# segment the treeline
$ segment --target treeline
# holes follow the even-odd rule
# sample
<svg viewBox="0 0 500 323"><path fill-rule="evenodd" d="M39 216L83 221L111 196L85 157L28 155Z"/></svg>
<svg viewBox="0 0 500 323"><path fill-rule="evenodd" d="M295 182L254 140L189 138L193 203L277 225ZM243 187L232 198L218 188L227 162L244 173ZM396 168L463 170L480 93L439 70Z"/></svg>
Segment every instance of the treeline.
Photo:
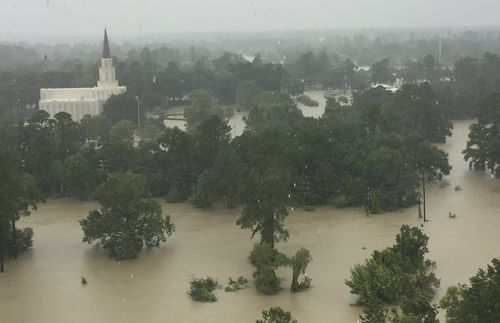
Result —
<svg viewBox="0 0 500 323"><path fill-rule="evenodd" d="M378 88L355 94L352 106L342 106L333 99L328 102L325 115L319 119L305 118L287 92L263 91L253 83L246 84L256 95L241 95L240 104L248 110L247 129L242 136L231 139L231 129L213 106L213 100L207 91L196 91L190 94L192 117L188 118L189 131L165 128L161 120L145 119L136 133L142 137L141 141L134 140L136 99L128 94L112 97L104 104L104 116L86 117L79 123L74 122L69 114L60 112L53 119L44 111L37 111L27 120L14 121L4 120L0 126L3 167L5 195L4 213L8 218L3 232L12 232L11 240L3 240L5 245L30 247L30 232L18 232L14 224L46 197L74 197L84 199L96 198L94 192L111 174L129 172L142 175L145 179L145 191L154 196L164 196L170 202L191 201L196 207L207 208L217 203L230 208L243 206L248 209L240 224L244 229L259 224L259 217L270 209L278 222L285 220L287 206L309 206L332 203L339 207L362 206L367 212L376 213L408 206L417 203L420 197L418 188L427 181L441 178L450 171L446 154L431 145L429 141L441 141L449 134L451 126L443 106L437 103L434 92L429 84L405 86L395 94ZM287 240L273 225L272 238L267 238L266 231L262 232L263 241L274 247L274 241ZM14 194L13 201L21 200L12 205L10 195Z"/></svg>
<svg viewBox="0 0 500 323"><path fill-rule="evenodd" d="M214 113L203 113L188 133L177 129L165 129L161 121L148 120L144 123L154 129L154 134L139 143L134 144L132 123L135 119L135 100L127 95L114 97L105 104L105 116L85 119L76 124L67 113L59 113L53 120L43 111L38 111L25 122L5 124L4 129L13 133L11 143L21 148L22 170L36 177L45 195L91 198L95 188L110 173L132 170L146 176L149 189L155 196L167 196L170 201L183 201L189 198L199 207L210 207L213 203L222 202L229 207L234 207L251 199L256 185L252 180L270 169L279 170L290 190L290 204L313 205L332 201L339 206L364 205L374 213L414 204L419 199L416 191L424 175L430 179L439 178L450 171L446 155L430 145L430 141L443 141L451 128L444 107L436 103L435 94L429 84L407 86L395 94L379 88L356 94L352 107L342 107L333 99L329 101L325 116L318 120L303 117L291 97L285 92L260 92L248 103L247 132L231 141L231 130L224 119ZM203 102L211 99L207 93L193 92L193 104L203 111Z"/></svg>
<svg viewBox="0 0 500 323"><path fill-rule="evenodd" d="M199 61L192 65L181 67L177 62L171 62L166 65L160 65L148 49L144 49L137 59L133 61L120 61L115 59L118 78L122 84L126 84L130 95L140 97L145 109L160 106L169 106L182 103L188 94L198 89L207 89L218 103L229 104L235 104L238 86L246 81L254 81L263 91L285 91L293 95L300 95L304 89L302 83L279 64L266 63L256 57L251 63L237 55L226 53L219 58L208 62ZM67 62L56 69L50 69L30 67L25 69L21 68L13 71L0 72L0 115L3 119L8 118L25 118L37 108L40 88L93 86L96 82L98 63L85 64L80 61Z"/></svg>
<svg viewBox="0 0 500 323"><path fill-rule="evenodd" d="M440 286L440 281L434 272L436 268L436 263L425 256L429 253L428 244L429 237L419 228L403 225L396 237L396 242L393 246L380 250L375 250L370 257L364 263L355 265L351 270L351 277L344 282L350 288L352 294L357 295L357 303L364 306L364 310L360 317L360 322L367 323L397 323L412 322L439 323L438 315L440 308L446 313L444 322L453 323L475 322L498 322L500 318L500 312L498 308L498 298L500 294L500 259L493 259L486 269L479 269L477 274L470 278L470 285L460 284L448 288L444 297L439 301L439 305L433 303L436 291Z"/></svg>
<svg viewBox="0 0 500 323"><path fill-rule="evenodd" d="M465 56L478 57L486 52L499 53L497 42L499 33L498 29L479 29L471 30L444 28L442 29L404 29L336 31L271 32L261 33L229 34L208 33L189 35L143 35L139 43L125 42L121 44L112 43L113 51L120 59L127 59L139 53L143 47L149 47L158 60L165 62L178 61L183 64L202 59L211 60L217 58L224 51L228 51L252 55L259 52L266 61L278 62L284 60L286 64L295 61L299 54L311 49L315 51L326 50L351 59L361 65L370 65L387 57L392 57L400 62L410 59L420 59L429 53L437 57L441 43L442 63L446 66L450 66L458 59ZM8 43L2 44L7 49L0 56L0 68L9 68L21 61L17 58L24 56L31 61L42 60L46 54L50 60L59 63L69 59L77 59L85 61L93 60L103 50L100 43L85 43L45 45L37 38L37 43L32 45L22 43L23 47Z"/></svg>
<svg viewBox="0 0 500 323"><path fill-rule="evenodd" d="M293 96L300 96L306 87L319 87L357 92L366 90L374 83L392 84L398 79L407 84L431 83L440 103L447 106L448 117L453 119L475 117L477 112L476 105L486 94L499 89L500 58L496 55L487 53L480 58L465 57L458 60L452 68L444 68L433 55L426 55L418 60L408 59L400 64L394 58L386 58L367 66L357 66L354 61L326 51L304 53L291 62L280 64L267 63L258 56L251 62L236 54L226 53L215 59L210 60L201 58L191 64L181 64L175 61L165 62L155 52L146 48L123 61L115 59L118 77L121 83L128 86L129 94L140 97L145 109L161 106L166 107L186 103L187 95L198 89L206 89L217 103L227 105L240 105L241 96L252 95L252 91L283 91ZM81 87L96 84L98 65L97 59L94 63L84 63L80 61L68 61L56 66L46 66L45 62L38 66L32 65L20 66L16 70L0 72L0 118L5 119L26 118L36 109L40 88L61 87ZM249 88L248 82L252 82L253 88Z"/></svg>

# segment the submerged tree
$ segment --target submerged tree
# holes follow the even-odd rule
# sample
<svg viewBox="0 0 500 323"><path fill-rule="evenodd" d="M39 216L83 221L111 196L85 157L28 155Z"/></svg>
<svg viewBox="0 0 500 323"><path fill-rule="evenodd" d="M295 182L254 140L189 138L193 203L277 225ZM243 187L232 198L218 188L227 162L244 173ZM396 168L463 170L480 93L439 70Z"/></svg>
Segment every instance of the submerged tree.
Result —
<svg viewBox="0 0 500 323"><path fill-rule="evenodd" d="M16 259L19 251L24 251L32 246L33 229L27 228L20 230L16 228L16 222L21 219L21 217L29 216L32 209L36 209L39 202L43 201L43 195L38 186L34 177L29 174L23 173L18 176L16 180L17 185L10 188L15 192L14 203L14 209L11 218L11 240L10 238L12 256L13 255Z"/></svg>
<svg viewBox="0 0 500 323"><path fill-rule="evenodd" d="M156 201L150 198L146 190L145 176L129 173L120 173L110 174L107 180L97 188L96 195L102 206L101 210L94 210L90 212L87 218L80 221L84 235L83 241L90 243L97 240L97 245L109 251L111 257L118 259L130 259L135 258L141 249L145 246L149 248L159 246L161 242L166 242L166 238L174 232L175 228L168 215L163 216L160 204Z"/></svg>
<svg viewBox="0 0 500 323"><path fill-rule="evenodd" d="M496 92L488 96L478 104L478 120L470 126L470 132L466 148L463 152L465 161L470 161L470 166L483 170L490 169L492 173L496 172L500 161L500 114L499 110L500 104L500 92Z"/></svg>
<svg viewBox="0 0 500 323"><path fill-rule="evenodd" d="M6 256L11 216L14 208L12 203L15 197L12 189L16 184L15 174L16 168L15 160L13 152L5 147L2 147L3 149L0 155L0 178L2 179L0 182L0 272L4 272L4 260Z"/></svg>
<svg viewBox="0 0 500 323"><path fill-rule="evenodd" d="M427 245L428 237L418 228L404 225L397 236L395 245L380 251L374 251L372 257L362 265L356 265L351 271L351 279L345 282L351 289L351 293L359 296L358 302L363 305L378 304L391 304L406 299L413 301L419 297L425 297L429 300L434 294L435 288L439 287L440 282L433 272L435 268L435 263L424 258L428 251Z"/></svg>
<svg viewBox="0 0 500 323"><path fill-rule="evenodd" d="M367 305L360 317L360 322L363 323L440 323L437 318L438 310L436 305L431 304L430 299L426 297L420 297L413 300L404 299L401 304L400 309L387 307L380 303L371 303Z"/></svg>
<svg viewBox="0 0 500 323"><path fill-rule="evenodd" d="M15 144L14 138L15 134L14 128L10 127L2 127L0 131L1 138L0 145L0 179L0 272L4 272L4 260L7 253L15 257L21 252L31 247L32 243L33 230L29 228L21 229L17 229L16 223L22 216L29 216L32 209L37 207L37 205L43 198L35 178L31 175L24 172L22 168L23 163L19 157L18 148Z"/></svg>
<svg viewBox="0 0 500 323"><path fill-rule="evenodd" d="M254 182L255 196L244 208L240 217L237 221L237 225L244 229L248 229L252 230L252 239L258 232L261 236L261 244L266 243L274 249L275 242L286 241L289 235L288 231L284 227L284 221L288 213L285 205L289 195L289 190L290 174L284 169L277 166L272 167L268 167L264 173L255 175Z"/></svg>
<svg viewBox="0 0 500 323"><path fill-rule="evenodd" d="M299 277L301 274L305 275L307 267L312 260L309 250L305 249L306 248L302 248L297 251L295 255L290 259L290 265L292 268L293 275L292 277L291 292L299 292L310 287L311 280L309 277L305 276L303 281L299 281Z"/></svg>
<svg viewBox="0 0 500 323"><path fill-rule="evenodd" d="M291 312L283 310L282 308L278 307L273 307L268 310L262 312L262 319L256 321L256 323L298 323L298 321L294 319L291 313Z"/></svg>
<svg viewBox="0 0 500 323"><path fill-rule="evenodd" d="M280 267L288 264L288 260L286 256L271 247L270 245L265 243L261 244L256 244L249 257L250 261L257 269L253 272L254 282L257 289L264 294L269 295L273 295L278 293L282 289L280 285L282 281L276 276L275 270Z"/></svg>
<svg viewBox="0 0 500 323"><path fill-rule="evenodd" d="M214 292L216 289L221 288L217 280L210 277L205 278L199 278L192 276L190 283L190 289L187 293L194 301L203 302L216 302L217 298Z"/></svg>
<svg viewBox="0 0 500 323"><path fill-rule="evenodd" d="M491 264L485 269L480 269L476 275L470 279L470 286L463 284L449 288L446 295L440 302L441 307L446 310L447 323L487 323L500 322L500 308L499 304L500 296L500 259L493 259Z"/></svg>

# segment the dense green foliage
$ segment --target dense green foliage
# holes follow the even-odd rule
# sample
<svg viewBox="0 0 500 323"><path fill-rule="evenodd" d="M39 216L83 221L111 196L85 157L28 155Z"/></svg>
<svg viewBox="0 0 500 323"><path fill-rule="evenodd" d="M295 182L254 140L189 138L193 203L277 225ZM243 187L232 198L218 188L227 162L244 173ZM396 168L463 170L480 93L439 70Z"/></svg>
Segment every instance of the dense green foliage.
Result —
<svg viewBox="0 0 500 323"><path fill-rule="evenodd" d="M135 258L141 249L145 246L149 248L158 247L162 242L166 242L166 238L174 232L175 227L170 221L170 216L162 216L162 210L160 204L149 197L146 188L145 177L130 173L116 173L109 175L106 181L98 187L96 195L102 206L101 210L90 211L88 217L80 221L84 234L83 241L90 243L97 240L97 245L109 251L110 256L117 259L128 259Z"/></svg>
<svg viewBox="0 0 500 323"><path fill-rule="evenodd" d="M405 85L398 91L394 94L380 87L357 93L354 98L353 107L351 114L355 114L360 120L360 122L372 132L378 131L393 132L407 137L413 133L418 133L428 140L434 142L443 142L446 136L450 136L452 125L449 119L447 107L442 104L438 101L436 92L433 88L430 83L422 83L417 85L409 84Z"/></svg>
<svg viewBox="0 0 500 323"><path fill-rule="evenodd" d="M360 318L362 323L439 323L439 319L437 318L438 310L437 306L432 304L427 297L417 296L414 300L403 299L399 309L397 308L389 308L385 307L381 304L368 304Z"/></svg>
<svg viewBox="0 0 500 323"><path fill-rule="evenodd" d="M282 290L281 286L281 279L277 277L275 270L280 267L288 264L288 258L283 254L274 249L269 244L263 243L261 244L256 244L249 257L250 262L254 265L256 269L253 273L254 282L257 289L262 293L268 295L273 295Z"/></svg>
<svg viewBox="0 0 500 323"><path fill-rule="evenodd" d="M426 105L411 103L420 92L426 98L430 90L426 84L404 88L395 95L378 88L355 95L352 107L343 107L333 100L329 101L326 115L319 120L304 118L289 95L281 92L259 94L247 118L247 132L231 141L231 129L221 117L209 113L195 122L187 133L177 129L165 129L160 121L144 121L155 128L139 145L132 140L132 124L123 120L114 125L104 117L86 118L80 123L71 122L69 115L62 113L54 120L41 110L23 124L14 127L15 139L20 145L26 171L35 177L46 195L92 198L95 189L110 172L131 171L145 175L149 192L156 196L166 196L170 202L183 201L191 197L194 205L205 208L219 202L228 207L245 206L245 212L240 224L255 231L258 224L252 214L269 206L274 208L273 215L278 224L286 212L284 205L315 205L332 201L339 206L363 205L375 213L411 205L418 200L417 190L423 173L430 179L438 179L449 172L446 154L431 146L426 140L440 140L449 132L448 121L439 123L440 107L434 107L425 113ZM193 100L193 106L203 106L213 100L206 92L198 91ZM281 184L277 192L271 192L264 184L272 180ZM264 196L280 192L269 202ZM278 239L286 238L286 232L280 233L277 226ZM270 244L270 234L263 232ZM256 203L260 198L266 205Z"/></svg>
<svg viewBox="0 0 500 323"><path fill-rule="evenodd" d="M246 111L250 111L257 106L257 99L262 92L262 90L255 81L242 81L239 85L236 91L236 103L240 108L242 110Z"/></svg>
<svg viewBox="0 0 500 323"><path fill-rule="evenodd" d="M359 304L371 306L397 303L406 299L412 302L419 297L423 297L429 300L433 296L435 288L439 287L439 280L434 276L435 263L424 258L428 251L427 246L428 238L419 228L403 225L396 239L396 244L381 251L374 251L371 258L364 264L355 265L351 270L351 278L345 282L351 289L351 293L357 295Z"/></svg>
<svg viewBox="0 0 500 323"><path fill-rule="evenodd" d="M312 260L309 250L305 249L306 248L302 248L297 251L295 255L289 260L289 264L292 269L292 277L291 292L299 292L306 289L310 288L311 282L313 280L306 275L306 271L307 267ZM303 280L299 280L299 276L302 274L304 276Z"/></svg>
<svg viewBox="0 0 500 323"><path fill-rule="evenodd" d="M266 37L252 40L240 39L216 44L225 48L204 48L184 45L174 48L153 44L143 48L130 44L122 45L112 44L119 57L114 57L118 79L129 88L130 99L138 96L144 109L182 103L188 94L199 89L206 89L220 104L236 104L246 110L253 105L242 104L240 86L254 97L256 87L247 87L249 81L263 91L284 91L293 96L301 95L305 86L323 86L335 89L350 90L364 90L373 82L391 82L396 77L403 78L408 84L428 80L437 88L442 101L448 101L452 117L465 117L474 115L474 104L496 87L498 76L498 48L494 46L497 32L476 30L433 37L411 31L411 38L406 32L373 35L349 34L342 37L332 35L318 43L318 37L294 38L287 41L281 36L274 43ZM98 61L100 48L82 44L73 46L58 45L50 46L39 44L30 49L11 44L1 44L0 50L0 115L2 120L15 120L24 119L32 113L36 107L40 88L69 87L86 87L96 85ZM257 55L251 63L239 55L224 51L241 52L242 48L254 53L257 48L266 48L262 57ZM437 49L440 43L444 49L438 58ZM130 100L130 117L134 116L132 100Z"/></svg>
<svg viewBox="0 0 500 323"><path fill-rule="evenodd" d="M469 140L464 151L464 156L465 160L470 161L470 166L482 170L490 169L492 173L498 174L498 165L500 165L500 92L496 92L489 95L478 104L478 108L477 121L470 126Z"/></svg>
<svg viewBox="0 0 500 323"><path fill-rule="evenodd" d="M263 174L255 174L252 188L254 193L251 199L242 210L241 216L236 223L244 229L250 229L252 232L252 239L258 232L261 237L261 244L266 244L274 248L275 242L286 241L289 235L288 231L284 227L284 221L288 213L286 206L289 194L289 184L290 178L289 173L278 167L271 168L270 166Z"/></svg>
<svg viewBox="0 0 500 323"><path fill-rule="evenodd" d="M500 259L493 259L492 263L485 269L480 269L476 275L470 279L470 286L462 284L449 288L446 295L440 302L441 307L446 310L447 323L460 323L464 322L475 323L491 323L500 321Z"/></svg>
<svg viewBox="0 0 500 323"><path fill-rule="evenodd" d="M306 106L313 107L317 107L319 106L319 102L313 99L306 95L301 95L297 97L296 101L303 104Z"/></svg>
<svg viewBox="0 0 500 323"><path fill-rule="evenodd" d="M342 46L334 48L280 48L280 55L271 59L269 53L250 62L238 55L227 52L217 56L206 49L195 48L174 50L167 48L131 50L124 60L116 59L118 78L129 87L129 94L113 97L106 103L104 116L84 118L81 123L74 123L68 114L60 113L51 120L46 112L35 109L39 87L89 86L95 82L97 63L88 61L48 62L42 67L23 66L0 74L0 121L2 131L8 131L14 157L13 172L41 190L37 195L78 197L84 199L97 197L95 190L112 173L129 171L144 176L144 193L165 197L172 202L191 201L196 207L207 208L215 204L231 208L242 206L243 212L237 223L274 249L274 243L287 240L288 233L284 225L289 207L332 203L340 207L363 206L373 214L408 206L418 202L420 186L427 181L439 180L450 171L446 154L429 143L442 142L451 132L451 118L478 115L478 123L473 126L466 156L478 168L496 169L499 161L496 123L497 95L491 93L498 90L499 58L494 54L486 54L479 58L458 55L437 60L429 49L436 44L434 40L421 43L399 41L415 50L409 52L367 39L353 37L345 39ZM324 116L317 120L303 117L294 101L306 88L327 87L353 96L351 104L330 99ZM188 132L165 128L161 120L142 120L147 109L187 104ZM231 139L231 130L224 116L223 105L230 105L248 112L246 133ZM369 88L371 82L390 83L401 76L406 83L396 94L380 88ZM132 137L137 120L137 95L140 99L142 127L135 132L144 140L137 144ZM17 231L9 228L24 212L19 212L14 221L8 219L1 226L16 236ZM376 54L358 50L366 46L379 49Z"/></svg>
<svg viewBox="0 0 500 323"><path fill-rule="evenodd" d="M138 102L135 97L134 97L129 94L125 93L126 94L113 95L104 103L103 108L103 115L107 117L113 124L119 121L123 120L127 120L134 124L138 124L138 118L139 116L142 120L144 115L144 111L140 111L140 105L138 108Z"/></svg>
<svg viewBox="0 0 500 323"><path fill-rule="evenodd" d="M203 302L216 302L217 298L213 292L220 287L217 281L210 277L204 278L200 278L192 277L190 283L190 289L187 293L194 301Z"/></svg>
<svg viewBox="0 0 500 323"><path fill-rule="evenodd" d="M11 201L14 197L11 193L11 188L15 186L15 180L14 175L16 167L13 152L2 145L2 154L0 154L0 175L2 179L0 182L0 272L4 272L4 261L8 248L8 242L7 237L9 236L10 222L10 218L13 214L13 207Z"/></svg>
<svg viewBox="0 0 500 323"><path fill-rule="evenodd" d="M370 79L372 83L377 84L393 84L396 78L390 66L390 60L387 58L385 58L380 61L373 63L370 70Z"/></svg>
<svg viewBox="0 0 500 323"><path fill-rule="evenodd" d="M228 292L235 292L244 288L246 288L248 281L245 277L241 276L234 280L230 277L229 276L229 281L227 286L225 287L225 291Z"/></svg>
<svg viewBox="0 0 500 323"><path fill-rule="evenodd" d="M273 307L268 310L262 312L262 319L256 321L256 323L298 323L298 321L294 319L291 313L291 312L283 310L282 308L278 307Z"/></svg>
<svg viewBox="0 0 500 323"><path fill-rule="evenodd" d="M209 52L193 48L183 56L177 51L166 48L132 50L125 61L116 60L119 78L128 85L129 94L114 97L107 102L107 117L86 118L79 124L72 123L66 116L55 123L40 111L19 129L27 171L38 180L45 194L89 198L108 172L131 170L146 176L149 191L155 195L167 195L169 201L183 201L191 197L196 206L205 208L219 202L228 207L250 204L256 173L264 173L264 163L276 164L290 172L288 204L312 205L333 202L339 206L361 205L375 213L407 206L417 202L422 178L437 179L449 172L445 154L431 147L426 141L441 142L451 131L450 117L461 115L456 109L462 92L469 93L468 107L494 87L497 56L489 54L480 59L461 59L452 70L443 69L432 55L424 54L406 60L386 59L383 55L371 60L350 60L326 50L290 53L284 65L268 63L258 56L251 63L237 55L229 53L207 59ZM165 130L161 123L150 123L137 131L144 140L138 147L127 140L120 140L129 130L121 125L110 130L114 123L124 118L135 124L137 111L136 95L140 97L142 112L153 106L179 104L189 98L189 106L186 111L189 127L188 134L173 129ZM352 107L343 107L331 99L325 116L319 121L303 118L290 96L300 95L304 87L319 84L336 89L355 90ZM48 71L34 83L33 88L55 86L81 86L94 81L89 72L96 68L95 63L87 67L80 63L59 73ZM223 114L220 104L235 104L241 109L248 111L247 133L229 143L229 129L220 118ZM25 106L35 103L36 94L16 88L24 78L12 72L5 73L5 84L19 94ZM390 82L395 73L410 83L394 94L380 88L367 90L371 81ZM4 100L9 107L26 111L10 96ZM353 61L372 66L372 70L359 69ZM486 84L484 91L479 92L477 84ZM90 144L85 140L93 140L95 145Z"/></svg>
<svg viewBox="0 0 500 323"><path fill-rule="evenodd" d="M120 65L119 69L125 68L131 91L130 95L114 96L106 103L107 111L103 117L85 117L80 124L73 122L67 113L59 113L53 120L43 111L38 111L22 122L14 122L17 118L6 118L3 127L10 129L24 172L31 175L45 195L78 197L84 199L95 197L95 190L110 173L130 171L144 175L147 193L157 196L166 196L168 201L179 202L189 199L196 207L207 208L217 203L231 208L243 205L243 212L237 224L261 236L261 241L270 244L286 240L288 233L283 224L290 206L333 203L339 206L363 206L373 214L411 205L419 200L418 188L423 181L439 179L450 171L446 154L430 145L428 141L441 141L450 133L449 110L451 100L439 100L442 96L441 88L427 83L407 85L394 94L380 88L367 90L362 86L357 89L351 106L342 106L331 98L324 116L319 120L304 118L291 96L300 95L305 83L321 80L345 89L351 87L358 72L352 62L335 60L329 55L309 55L297 61L312 65L307 68L296 66L287 71L281 65L265 63L257 57L253 62L246 62L234 55L226 54L209 64L201 63L194 65L189 71L170 63L166 69L174 75L190 78L191 85L177 84L167 72L158 74L154 84L149 90L144 84L150 63ZM169 104L184 101L188 93L190 106L186 110L188 133L177 129L165 129L161 120L143 120L143 127L136 132L144 139L138 144L132 137L136 120L136 93L144 106L155 105L155 91L168 98ZM222 117L220 103L234 103L247 112L247 130L242 136L231 139L231 129ZM301 82L294 73L320 72L324 75ZM140 59L147 61L148 52L144 52ZM144 79L134 79L144 72ZM432 65L428 57L425 66Z"/></svg>
<svg viewBox="0 0 500 323"><path fill-rule="evenodd" d="M478 111L477 104L483 100L489 94L499 90L500 60L500 56L486 52L481 58L465 57L460 59L455 63L453 71L454 81L443 89L443 98L451 103L452 108L451 112L454 117L475 117Z"/></svg>
<svg viewBox="0 0 500 323"><path fill-rule="evenodd" d="M7 249L11 256L15 256L29 249L33 246L33 239L34 233L33 229L28 227L29 228L17 229L14 235L13 230L9 231L7 239Z"/></svg>
<svg viewBox="0 0 500 323"><path fill-rule="evenodd" d="M0 127L0 203L0 272L4 272L4 260L7 254L17 258L18 253L25 251L32 246L33 229L29 228L19 229L15 225L22 217L29 216L32 210L37 208L38 203L43 200L43 195L39 187L35 177L25 171L21 154L20 148L17 144L16 135L16 129L10 126Z"/></svg>
<svg viewBox="0 0 500 323"><path fill-rule="evenodd" d="M189 94L191 105L185 109L184 115L187 120L188 129L195 129L201 122L206 120L212 116L217 116L221 118L224 114L223 110L219 107L215 106L214 100L207 90L197 90Z"/></svg>

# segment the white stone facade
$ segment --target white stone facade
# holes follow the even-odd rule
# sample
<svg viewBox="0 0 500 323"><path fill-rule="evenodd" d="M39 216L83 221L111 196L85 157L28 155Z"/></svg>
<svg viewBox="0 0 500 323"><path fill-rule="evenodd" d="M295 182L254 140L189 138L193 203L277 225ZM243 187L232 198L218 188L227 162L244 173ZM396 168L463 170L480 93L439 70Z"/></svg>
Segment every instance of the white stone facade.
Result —
<svg viewBox="0 0 500 323"><path fill-rule="evenodd" d="M110 96L124 93L128 89L124 86L120 86L116 78L116 74L112 59L109 54L109 46L106 32L105 35L103 56L99 70L99 79L97 83L97 87L87 88L68 88L46 89L41 89L40 94L39 109L48 112L52 117L60 112L65 112L71 114L73 120L79 122L85 115L96 116L102 113L104 103Z"/></svg>

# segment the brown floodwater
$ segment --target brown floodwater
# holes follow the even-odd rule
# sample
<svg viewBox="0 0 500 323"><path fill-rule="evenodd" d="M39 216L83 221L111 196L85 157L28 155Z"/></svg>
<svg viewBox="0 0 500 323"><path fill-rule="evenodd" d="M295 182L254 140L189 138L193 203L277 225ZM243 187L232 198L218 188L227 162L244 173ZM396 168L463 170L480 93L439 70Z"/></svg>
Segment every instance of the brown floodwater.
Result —
<svg viewBox="0 0 500 323"><path fill-rule="evenodd" d="M324 114L326 105L327 104L327 100L325 96L325 91L318 90L314 91L306 91L303 93L320 104L316 107L310 107L303 104L297 101L297 107L301 110L303 115L306 117L320 118Z"/></svg>
<svg viewBox="0 0 500 323"><path fill-rule="evenodd" d="M84 323L173 322L254 323L261 311L272 306L280 306L291 311L301 323L356 322L361 308L351 305L355 300L343 282L349 275L349 268L369 256L372 251L392 244L401 224L421 225L416 207L397 212L367 217L361 209L338 209L331 207L321 207L312 212L293 210L285 222L291 236L290 241L277 245L280 250L290 255L301 247L309 248L314 258L307 273L313 280L311 290L292 295L288 290L291 273L288 269L279 270L285 289L277 296L260 296L253 286L236 293L217 292L218 302L209 305L191 301L186 292L190 275L205 276L209 274L225 284L228 277L244 276L251 278L252 267L246 260L254 242L249 239L250 233L239 229L235 224L239 211L217 209L206 211L195 209L186 204L163 204L164 210L171 215L177 227L175 233L162 248L142 252L137 260L117 262L107 257L106 253L81 242L82 234L78 221L92 209L99 206L95 203L64 199L47 201L29 218L20 221L20 226L31 226L35 231L34 248L16 260L6 261L6 274L0 274L0 323ZM432 221L424 225L424 230L430 237L430 257L437 262L437 275L443 280L436 299L442 296L448 286L465 281L500 254L500 181L491 179L485 172L470 172L461 154L467 138L469 121L455 122L454 136L440 147L449 153L453 169L451 175L446 178L450 185L444 188L434 185L428 189L428 218ZM81 286L80 276L85 276L89 284ZM457 219L448 218L449 211L457 213ZM457 185L462 187L463 191L454 191Z"/></svg>

